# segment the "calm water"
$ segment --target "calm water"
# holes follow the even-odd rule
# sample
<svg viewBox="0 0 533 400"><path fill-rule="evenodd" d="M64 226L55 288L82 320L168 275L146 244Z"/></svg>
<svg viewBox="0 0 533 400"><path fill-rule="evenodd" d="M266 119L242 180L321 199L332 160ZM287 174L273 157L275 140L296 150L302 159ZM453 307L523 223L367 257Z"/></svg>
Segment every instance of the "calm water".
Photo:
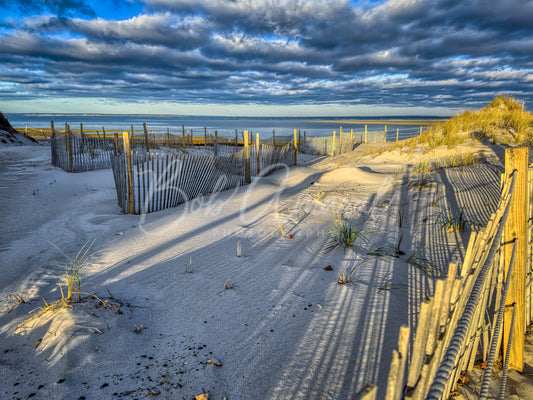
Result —
<svg viewBox="0 0 533 400"><path fill-rule="evenodd" d="M220 136L234 137L237 129L240 137L242 131L246 130L261 134L260 138L264 139L272 136L272 131L275 130L277 136L292 135L295 128L300 130L310 136L327 136L340 131L340 124L332 120L344 119L359 120L365 119L360 117L332 118L278 118L189 116L167 115L58 115L21 114L4 114L15 128L23 130L25 126L32 128L50 128L50 121L54 121L55 128L63 129L66 122L73 129L79 129L80 123L83 123L84 130L100 129L105 126L106 132L130 130L132 124L135 130L142 130L143 122L147 124L147 129L156 133L166 133L168 127L171 134L182 134L182 124L186 131L193 130L194 135L203 135L204 127L213 134L217 130ZM393 140L396 135L396 129L399 128L400 138L410 137L419 133L420 127L387 125L388 140ZM378 118L372 117L373 120L379 119L384 121L388 119L401 120L433 119L430 117L424 117L411 116L407 117L386 117ZM353 128L355 133L364 131L364 125L358 124L346 124L342 127L344 132L349 132ZM384 131L384 125L368 125L368 131Z"/></svg>

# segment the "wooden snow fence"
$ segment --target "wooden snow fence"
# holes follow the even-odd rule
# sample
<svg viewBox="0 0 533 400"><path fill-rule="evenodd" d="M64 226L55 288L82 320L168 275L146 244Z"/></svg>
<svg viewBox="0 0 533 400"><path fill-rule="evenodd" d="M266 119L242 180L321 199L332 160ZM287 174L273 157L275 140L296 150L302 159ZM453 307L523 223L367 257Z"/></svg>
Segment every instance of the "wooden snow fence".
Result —
<svg viewBox="0 0 533 400"><path fill-rule="evenodd" d="M253 148L248 147L227 155L217 156L177 154L162 154L130 151L128 134L126 132L123 136L123 144L112 157L112 165L119 204L125 213L140 214L153 212L176 206L197 197L230 189L249 183L246 178L246 169L251 170L253 175L262 175L263 171L270 173L284 166L293 165L294 146L290 144L280 148L264 145L258 146L259 153ZM255 160L259 159L259 165Z"/></svg>
<svg viewBox="0 0 533 400"><path fill-rule="evenodd" d="M96 138L73 134L67 125L64 131L60 131L54 130L50 139L51 159L52 165L59 167L68 172L81 172L93 170L111 168L111 156L114 151L115 146L113 140L109 138Z"/></svg>
<svg viewBox="0 0 533 400"><path fill-rule="evenodd" d="M271 145L263 144L257 145L250 148L250 168L252 175L263 176L270 174L281 168L294 165L294 145L290 143L280 147L275 147Z"/></svg>
<svg viewBox="0 0 533 400"><path fill-rule="evenodd" d="M411 346L409 327L401 327L398 340L398 349L393 351L385 399L389 400L406 399L447 399L456 389L459 382L473 367L475 362L486 362L486 367L480 392L480 399L486 399L493 365L501 351L508 364L504 364L504 372L507 367L521 371L523 366L523 356L526 326L532 321L532 293L531 220L533 216L532 199L533 170L527 166L527 149L506 149L506 170L502 185L502 195L498 206L484 229L471 235L462 265L450 264L447 278L436 280L434 294L422 303ZM377 399L377 386L368 385L356 398L366 400Z"/></svg>
<svg viewBox="0 0 533 400"><path fill-rule="evenodd" d="M326 137L308 137L301 142L300 152L317 155L338 155L351 152L359 144L363 143L386 142L386 132L353 133L344 132L344 136L338 135L335 131L332 136Z"/></svg>

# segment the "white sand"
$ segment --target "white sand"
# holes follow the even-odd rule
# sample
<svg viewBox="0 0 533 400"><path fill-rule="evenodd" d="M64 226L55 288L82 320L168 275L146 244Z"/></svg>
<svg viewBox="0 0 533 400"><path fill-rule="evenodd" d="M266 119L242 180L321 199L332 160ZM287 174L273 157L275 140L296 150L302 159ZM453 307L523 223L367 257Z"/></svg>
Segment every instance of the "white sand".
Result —
<svg viewBox="0 0 533 400"><path fill-rule="evenodd" d="M449 261L460 256L469 232L447 234L437 222L454 203L479 219L484 219L498 197L498 178L491 168L433 173L422 183L407 172L414 159L394 153L366 157L338 168L337 161L301 156L302 165L255 180L252 185L202 198L180 206L145 216L123 215L117 204L111 169L71 175L50 165L48 146L0 149L1 194L0 199L1 242L0 311L0 398L79 399L140 398L152 393L166 399L190 399L201 393L209 393L211 399L350 399L370 382L384 387L399 327L407 323L414 331L419 302L432 291L432 279L402 260L366 256L366 250L397 244L399 211L404 215L402 249L409 255L430 242L433 245L419 255L432 260L436 270L444 274ZM95 240L89 265L82 271L83 290L120 305L122 315L88 300L15 329L29 316L28 312L60 297L57 282L63 279L66 258L57 248L71 257L88 241ZM330 222L335 213L358 218L368 238L363 250L322 252ZM471 192L485 202L481 206L473 196L467 198L452 189L450 183L483 182L484 190ZM338 286L337 272L356 268L350 283ZM9 294L22 294L29 303L15 305ZM279 223L293 239L281 237ZM396 289L378 290L382 284L390 284ZM242 246L242 257L237 257L237 242ZM134 325L143 326L142 333L134 333ZM220 368L207 360L221 361ZM460 250L449 251L456 242ZM323 270L332 264L334 272Z"/></svg>

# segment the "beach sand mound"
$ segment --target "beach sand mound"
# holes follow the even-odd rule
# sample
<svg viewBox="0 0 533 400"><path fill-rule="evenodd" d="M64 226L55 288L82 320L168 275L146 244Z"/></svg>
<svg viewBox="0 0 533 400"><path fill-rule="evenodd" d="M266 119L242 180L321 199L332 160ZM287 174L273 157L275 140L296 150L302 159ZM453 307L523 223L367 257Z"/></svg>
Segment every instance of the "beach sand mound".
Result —
<svg viewBox="0 0 533 400"><path fill-rule="evenodd" d="M0 146L13 145L18 145L37 144L37 141L23 133L19 132L13 128L9 122L1 112L0 115Z"/></svg>

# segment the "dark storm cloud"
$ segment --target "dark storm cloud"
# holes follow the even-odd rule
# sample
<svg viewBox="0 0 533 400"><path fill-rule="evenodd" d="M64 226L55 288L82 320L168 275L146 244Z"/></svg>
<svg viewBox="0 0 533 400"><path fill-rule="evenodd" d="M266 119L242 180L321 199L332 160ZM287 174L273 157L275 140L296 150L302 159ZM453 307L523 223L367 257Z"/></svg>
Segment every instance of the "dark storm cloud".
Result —
<svg viewBox="0 0 533 400"><path fill-rule="evenodd" d="M188 102L290 104L319 104L324 103L417 106L476 107L502 92L513 94L533 106L533 1L518 0L448 1L394 0L376 3L339 0L145 0L146 13L124 20L112 20L103 16L87 18L90 7L77 0L59 2L38 1L43 13L20 21L4 19L0 47L3 58L0 62L0 81L8 84L0 85L0 98L49 96L84 97L98 96L132 101L155 100L171 100ZM19 8L28 7L29 1L17 2Z"/></svg>

